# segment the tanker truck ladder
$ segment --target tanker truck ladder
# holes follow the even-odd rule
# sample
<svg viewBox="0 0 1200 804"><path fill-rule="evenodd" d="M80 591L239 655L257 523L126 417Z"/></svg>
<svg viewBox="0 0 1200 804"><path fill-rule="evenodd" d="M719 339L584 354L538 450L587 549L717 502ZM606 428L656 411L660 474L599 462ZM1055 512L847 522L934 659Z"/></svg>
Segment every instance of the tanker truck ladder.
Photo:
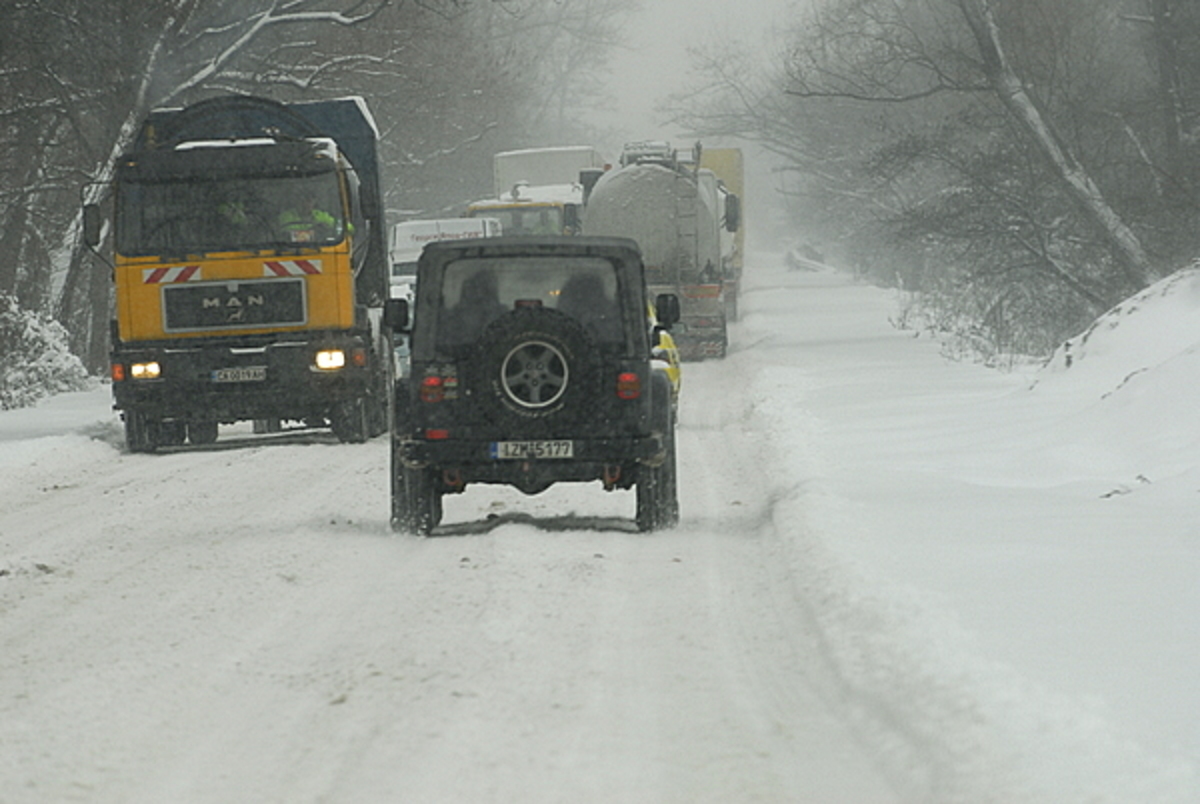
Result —
<svg viewBox="0 0 1200 804"><path fill-rule="evenodd" d="M702 267L697 264L698 258L699 242L697 199L693 180L682 172L676 172L675 189L672 195L675 208L674 213L675 224L679 253L687 255L687 262L682 268L686 274L691 274Z"/></svg>

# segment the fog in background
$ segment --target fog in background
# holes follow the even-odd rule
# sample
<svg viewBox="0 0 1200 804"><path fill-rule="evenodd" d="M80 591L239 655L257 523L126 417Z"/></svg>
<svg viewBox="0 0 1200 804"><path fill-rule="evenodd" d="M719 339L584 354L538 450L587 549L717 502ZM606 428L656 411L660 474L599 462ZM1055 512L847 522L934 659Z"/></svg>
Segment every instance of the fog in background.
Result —
<svg viewBox="0 0 1200 804"><path fill-rule="evenodd" d="M666 98L696 85L689 49L719 52L732 47L757 53L764 62L779 49L779 33L788 18L788 9L796 4L790 0L748 0L736 4L727 0L645 0L628 25L625 46L613 54L611 74L607 83L613 97L599 101L591 120L601 132L601 141L595 143L608 156L615 159L624 143L651 139L666 140L679 149L689 149L697 138L693 132L671 122L661 107ZM701 139L706 146L740 146L747 150L747 215L757 218L757 232L748 234L761 244L769 222L762 212L769 205L772 183L770 162L749 143Z"/></svg>
<svg viewBox="0 0 1200 804"><path fill-rule="evenodd" d="M732 44L762 49L764 57L773 47L773 32L784 20L788 0L751 0L737 4L724 0L643 0L642 7L628 25L625 46L613 55L610 85L614 98L595 109L594 121L621 141L656 139L683 140L690 134L667 122L656 108L670 94L684 90L689 84L690 71L689 48L722 48Z"/></svg>

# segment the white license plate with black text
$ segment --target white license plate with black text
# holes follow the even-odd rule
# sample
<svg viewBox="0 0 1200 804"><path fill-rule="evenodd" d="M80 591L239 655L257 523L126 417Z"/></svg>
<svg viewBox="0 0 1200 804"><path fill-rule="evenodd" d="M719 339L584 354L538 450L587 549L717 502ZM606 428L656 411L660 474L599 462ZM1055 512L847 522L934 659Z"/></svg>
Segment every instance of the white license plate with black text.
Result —
<svg viewBox="0 0 1200 804"><path fill-rule="evenodd" d="M250 367L237 367L217 369L212 371L211 378L214 383L233 383L262 381L266 379L266 366L252 366Z"/></svg>
<svg viewBox="0 0 1200 804"><path fill-rule="evenodd" d="M491 447L491 454L493 458L502 460L555 459L566 459L573 458L573 440L535 440L533 441L508 441L492 442Z"/></svg>

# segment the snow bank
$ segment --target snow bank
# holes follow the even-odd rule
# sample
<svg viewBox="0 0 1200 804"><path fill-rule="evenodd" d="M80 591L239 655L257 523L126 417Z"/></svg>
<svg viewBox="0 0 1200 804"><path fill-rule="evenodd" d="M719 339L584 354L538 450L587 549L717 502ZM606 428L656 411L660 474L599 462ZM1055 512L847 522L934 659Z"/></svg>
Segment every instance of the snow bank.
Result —
<svg viewBox="0 0 1200 804"><path fill-rule="evenodd" d="M1200 395L1200 265L1174 273L1118 305L1095 321L1085 332L1063 344L1037 376L1031 393L1048 405L1047 410L1063 416L1061 427L1077 441L1104 445L1109 466L1130 476L1150 479L1191 469L1200 444L1200 428L1196 427L1195 401Z"/></svg>
<svg viewBox="0 0 1200 804"><path fill-rule="evenodd" d="M61 325L44 315L21 309L10 295L0 294L0 402L0 410L26 407L45 397L62 392L83 390L88 387L89 379L83 364L67 347L67 333Z"/></svg>
<svg viewBox="0 0 1200 804"><path fill-rule="evenodd" d="M1179 359L1188 359L1200 348L1200 264L1172 274L1118 305L1096 320L1086 331L1064 343L1049 360L1037 384L1056 390L1065 386L1081 398L1103 398L1120 391L1138 376Z"/></svg>
<svg viewBox="0 0 1200 804"><path fill-rule="evenodd" d="M904 798L916 801L1154 801L1195 802L1198 788L1189 695L1166 681L1177 667L1188 678L1191 641L1195 588L1187 523L1171 525L1195 504L1195 474L1157 482L1169 465L1184 474L1194 467L1200 423L1185 407L1200 375L1195 346L1200 340L1200 275L1189 270L1131 299L1078 338L1039 373L1033 391L1025 379L942 360L935 345L885 328L892 297L882 291L839 289L836 274L786 272L750 275L753 309L740 326L758 366L749 372L762 460L773 468L769 527L792 597L806 605L822 672L812 671ZM787 367L779 356L795 343L804 363ZM1165 710L1183 712L1177 721L1161 716ZM870 325L841 326L856 316Z"/></svg>

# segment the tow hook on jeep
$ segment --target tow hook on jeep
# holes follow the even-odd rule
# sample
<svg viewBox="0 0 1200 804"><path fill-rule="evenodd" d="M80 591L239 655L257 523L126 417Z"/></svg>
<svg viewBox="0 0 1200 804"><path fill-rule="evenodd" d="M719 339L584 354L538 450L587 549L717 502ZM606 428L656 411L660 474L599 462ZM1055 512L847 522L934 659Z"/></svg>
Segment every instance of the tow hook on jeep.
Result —
<svg viewBox="0 0 1200 804"><path fill-rule="evenodd" d="M602 478L603 484L604 491L612 491L615 487L621 476L621 465L606 465L603 470L603 474Z"/></svg>

